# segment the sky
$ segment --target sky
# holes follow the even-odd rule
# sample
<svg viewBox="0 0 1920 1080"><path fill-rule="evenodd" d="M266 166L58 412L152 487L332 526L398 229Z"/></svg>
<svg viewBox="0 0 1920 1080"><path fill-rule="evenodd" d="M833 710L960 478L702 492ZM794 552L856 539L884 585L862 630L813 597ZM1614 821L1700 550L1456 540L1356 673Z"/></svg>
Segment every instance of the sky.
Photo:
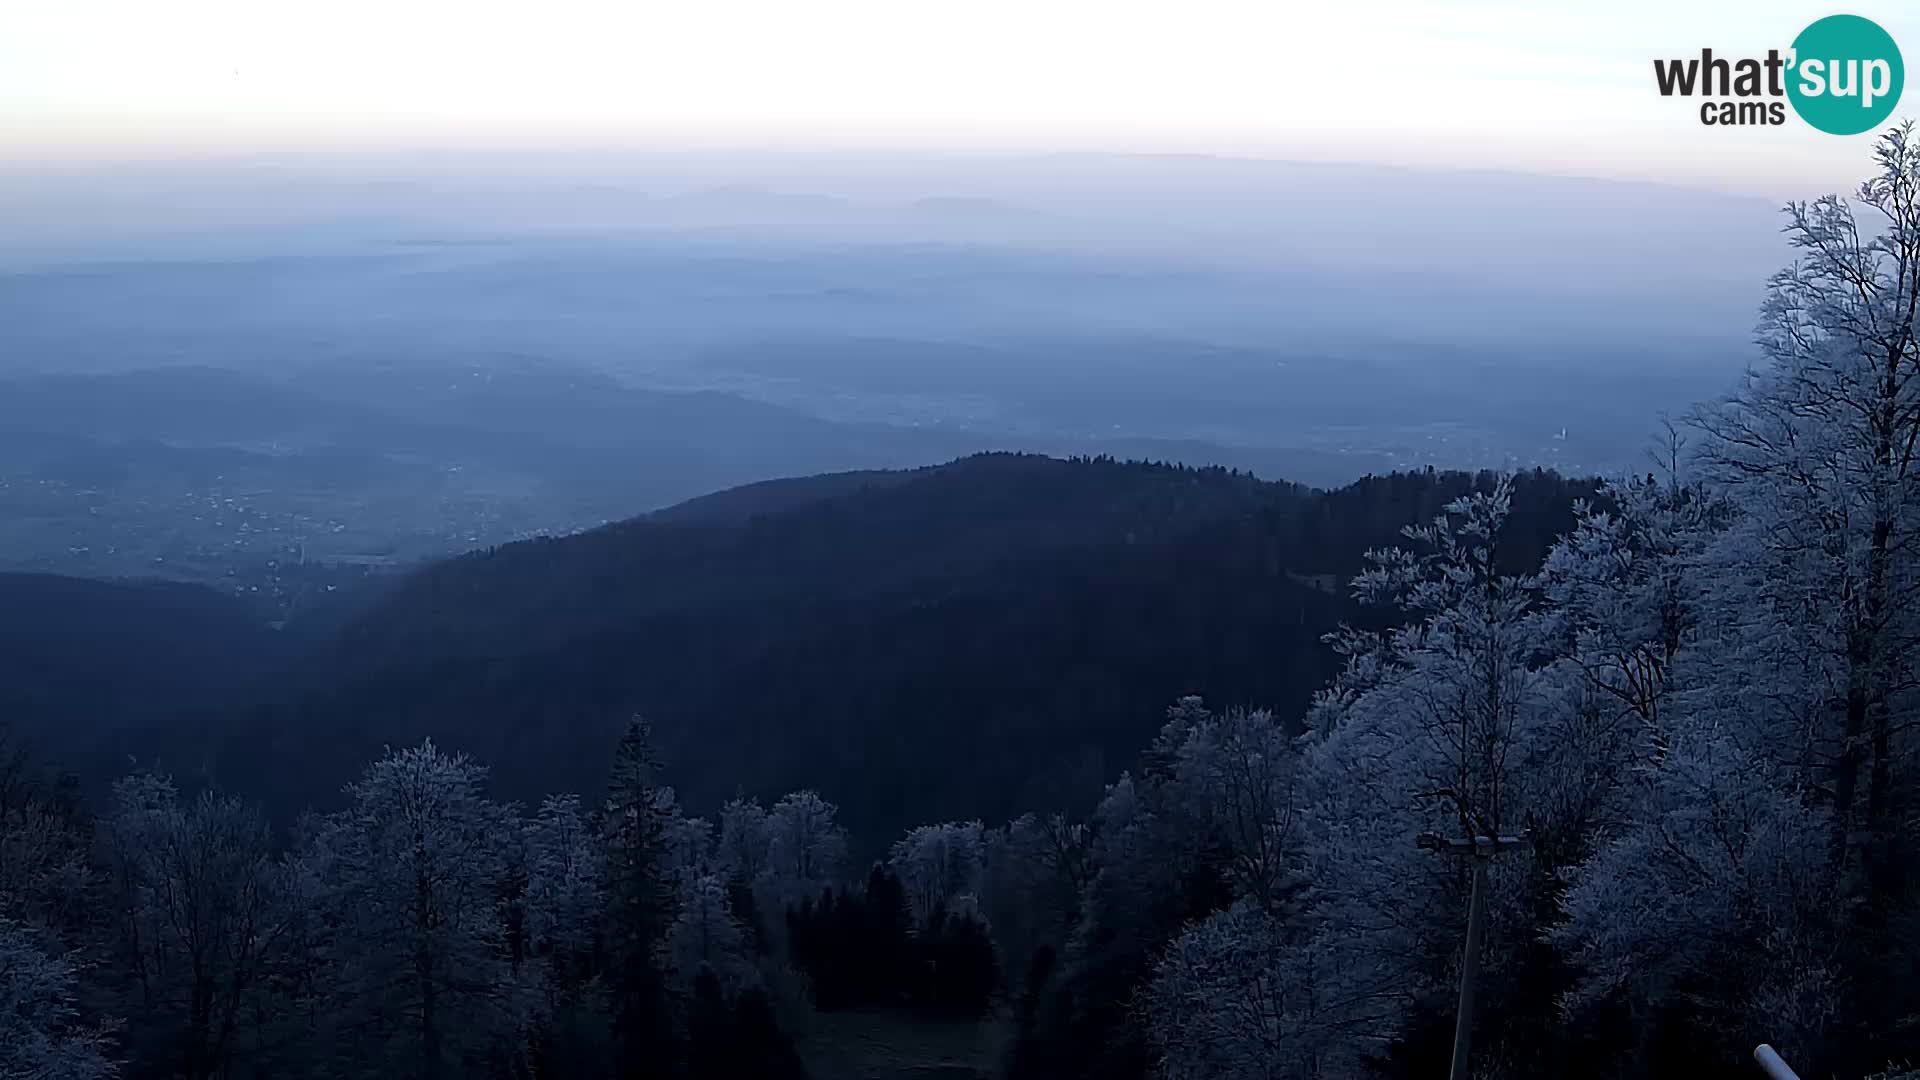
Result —
<svg viewBox="0 0 1920 1080"><path fill-rule="evenodd" d="M1713 130L1698 123L1697 104L1658 97L1651 74L1654 57L1763 54L1833 9L1785 0L1559 2L1555 0L1396 0L1331 4L1293 0L625 0L0 0L0 158L18 166L52 159L416 147L432 145L839 147L1177 152L1618 177L1779 196L1849 186L1862 165L1865 138L1824 135L1792 119L1787 126ZM1920 62L1920 4L1875 2L1845 9L1877 20ZM1911 91L1896 116L1920 115L1920 91Z"/></svg>

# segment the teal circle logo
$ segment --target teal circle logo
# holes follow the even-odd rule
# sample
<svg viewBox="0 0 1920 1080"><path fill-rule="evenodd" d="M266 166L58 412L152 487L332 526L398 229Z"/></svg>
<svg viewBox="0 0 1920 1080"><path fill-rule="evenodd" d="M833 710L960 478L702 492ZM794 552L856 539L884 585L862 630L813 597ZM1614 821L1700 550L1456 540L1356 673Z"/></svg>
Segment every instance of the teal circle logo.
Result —
<svg viewBox="0 0 1920 1080"><path fill-rule="evenodd" d="M1793 60L1786 93L1795 111L1808 123L1823 132L1840 135L1859 134L1874 129L1891 115L1900 97L1904 82L1904 68L1900 51L1890 35L1873 21L1856 15L1831 15L1808 25L1792 43Z"/></svg>

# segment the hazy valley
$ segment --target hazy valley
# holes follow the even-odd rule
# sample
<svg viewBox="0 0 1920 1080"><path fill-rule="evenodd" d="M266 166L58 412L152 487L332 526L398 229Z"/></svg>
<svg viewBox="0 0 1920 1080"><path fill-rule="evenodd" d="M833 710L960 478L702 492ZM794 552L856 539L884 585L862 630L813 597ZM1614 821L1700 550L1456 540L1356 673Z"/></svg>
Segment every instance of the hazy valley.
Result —
<svg viewBox="0 0 1920 1080"><path fill-rule="evenodd" d="M826 471L928 464L987 449L1225 464L1269 478L1329 487L1391 469L1545 467L1580 475L1642 468L1659 417L1728 390L1745 364L1748 299L1773 261L1762 203L1677 189L1570 179L1178 158L864 159L684 157L373 159L330 165L293 159L144 167L93 180L83 214L59 174L0 176L0 217L16 237L0 264L0 503L6 510L0 566L85 574L154 574L292 595L327 573L283 573L289 561L379 566L616 520L738 483ZM1753 252L1696 268L1687 253L1704 244Z"/></svg>

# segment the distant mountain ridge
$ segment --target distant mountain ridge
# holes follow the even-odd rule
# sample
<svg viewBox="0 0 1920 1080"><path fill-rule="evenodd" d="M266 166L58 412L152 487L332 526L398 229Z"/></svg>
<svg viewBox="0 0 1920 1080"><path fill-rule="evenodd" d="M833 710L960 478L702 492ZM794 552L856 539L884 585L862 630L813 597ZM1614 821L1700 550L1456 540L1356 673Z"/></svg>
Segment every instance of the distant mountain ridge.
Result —
<svg viewBox="0 0 1920 1080"><path fill-rule="evenodd" d="M1157 728L1160 707L1184 692L1294 714L1334 670L1320 636L1361 611L1318 578L1351 576L1365 547L1384 544L1487 476L1399 473L1326 494L1217 469L994 453L904 472L813 477L751 486L580 534L508 545L433 564L407 577L310 652L280 697L209 721L202 744L208 776L230 783L268 774L282 779L267 796L283 813L334 798L334 778L380 747L428 737L490 763L499 790L519 798L592 787L627 715L649 715L684 801L703 813L738 791L769 796L813 786L842 802L850 825L870 839L917 820L1084 806ZM1513 558L1537 557L1591 485L1542 473L1521 476Z"/></svg>
<svg viewBox="0 0 1920 1080"><path fill-rule="evenodd" d="M824 499L906 482L914 475L911 470L863 470L761 481L686 500L643 516L647 521L681 523L745 522L756 516L781 511Z"/></svg>
<svg viewBox="0 0 1920 1080"><path fill-rule="evenodd" d="M1105 544L1160 544L1207 523L1297 496L1301 489L1226 471L1056 459L1035 455L992 453L897 473L854 473L752 486L571 536L530 540L435 563L410 577L342 639L361 663L374 664L405 636L418 635L435 651L498 653L509 637L520 647L546 632L577 634L593 625L593 611L621 620L727 595L757 595L759 604L837 602L926 580L977 573L1000 559ZM739 507L724 514L708 513L725 496ZM407 621L416 612L433 620L422 625Z"/></svg>

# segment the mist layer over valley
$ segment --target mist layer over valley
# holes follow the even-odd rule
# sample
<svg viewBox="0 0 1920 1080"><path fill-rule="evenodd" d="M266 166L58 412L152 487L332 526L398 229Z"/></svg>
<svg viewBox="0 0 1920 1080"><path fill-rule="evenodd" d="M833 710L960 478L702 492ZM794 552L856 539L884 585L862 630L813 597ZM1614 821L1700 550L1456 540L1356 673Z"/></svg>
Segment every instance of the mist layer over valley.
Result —
<svg viewBox="0 0 1920 1080"><path fill-rule="evenodd" d="M1746 364L1752 295L1781 254L1763 201L1645 184L1194 157L464 153L430 156L290 157L18 168L0 177L0 422L1 566L211 580L243 563L241 589L288 590L265 565L343 557L402 561L618 519L737 483L827 471L929 464L981 449L1104 454L1244 468L1267 478L1329 486L1393 468L1546 466L1581 474L1638 468L1658 415L1723 391Z"/></svg>

